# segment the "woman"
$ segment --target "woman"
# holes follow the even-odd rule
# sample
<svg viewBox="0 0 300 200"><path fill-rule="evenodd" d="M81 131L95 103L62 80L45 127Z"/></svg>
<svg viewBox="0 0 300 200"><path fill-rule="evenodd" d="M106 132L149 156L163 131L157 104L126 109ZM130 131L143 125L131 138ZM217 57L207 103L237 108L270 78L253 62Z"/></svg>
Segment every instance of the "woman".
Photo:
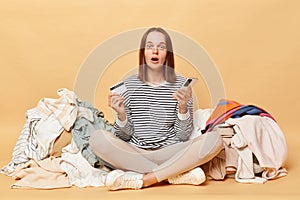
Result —
<svg viewBox="0 0 300 200"><path fill-rule="evenodd" d="M107 175L106 184L111 190L126 189L138 189L149 186L161 181L168 179L169 183L176 184L188 184L199 185L205 181L205 176L202 170L199 166L216 156L222 148L222 142L219 135L214 132L200 136L193 140L188 140L193 128L193 123L192 90L190 86L186 88L181 87L185 79L180 76L176 76L175 71L173 49L170 37L166 31L161 28L151 28L146 31L141 40L139 56L139 73L125 80L126 91L121 95L113 93L109 95L108 101L111 108L115 110L117 114L114 134L101 130L92 133L90 137L90 144L95 154L111 164L118 169L111 172Z"/></svg>

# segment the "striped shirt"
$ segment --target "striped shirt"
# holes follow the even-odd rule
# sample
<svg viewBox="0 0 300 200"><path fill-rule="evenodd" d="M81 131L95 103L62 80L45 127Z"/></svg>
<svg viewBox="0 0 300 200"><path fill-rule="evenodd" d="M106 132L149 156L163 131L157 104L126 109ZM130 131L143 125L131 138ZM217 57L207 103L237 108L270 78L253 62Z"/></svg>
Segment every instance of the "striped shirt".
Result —
<svg viewBox="0 0 300 200"><path fill-rule="evenodd" d="M171 83L167 82L157 86L153 86L141 81L136 74L123 81L127 89L122 95L125 99L124 103L125 107L127 120L123 127L117 122L114 124L116 136L143 149L156 149L180 142L188 140L193 128L192 118L193 108L193 102L191 97L188 103L188 110L189 114L187 118L183 119L178 117L178 103L176 99L174 99L173 95L182 85L185 80L186 79L178 75L176 81Z"/></svg>

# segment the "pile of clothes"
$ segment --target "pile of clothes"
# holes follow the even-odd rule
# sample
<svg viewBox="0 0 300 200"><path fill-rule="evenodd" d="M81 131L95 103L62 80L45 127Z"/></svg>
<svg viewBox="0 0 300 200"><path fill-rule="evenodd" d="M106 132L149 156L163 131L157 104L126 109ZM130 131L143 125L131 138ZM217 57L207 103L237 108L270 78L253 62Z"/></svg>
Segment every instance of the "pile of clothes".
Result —
<svg viewBox="0 0 300 200"><path fill-rule="evenodd" d="M12 159L9 164L1 169L1 173L14 177L17 181L11 188L51 188L70 187L74 185L81 187L92 186L103 186L107 172L111 170L111 166L93 153L89 145L89 134L95 130L102 129L109 131L113 131L113 126L105 119L103 113L95 108L89 103L81 100L70 90L63 88L57 91L59 99L45 98L41 99L36 107L31 109L26 112L26 122L13 150Z"/></svg>
<svg viewBox="0 0 300 200"><path fill-rule="evenodd" d="M92 187L104 186L106 174L115 168L94 154L89 145L89 137L91 132L102 129L113 133L113 126L104 118L104 114L89 103L81 100L70 90L63 88L57 91L59 98L55 99L49 98L41 99L36 107L26 111L26 122L14 148L10 163L1 169L1 173L14 177L17 181L10 187L15 188L32 188L45 189L77 186L81 187L94 186ZM252 105L242 105L237 102L222 99L214 109L199 109L194 112L194 129L191 138L217 130L223 138L224 148L216 157L202 166L207 176L215 180L222 180L233 175L236 181L243 183L263 183L268 180L284 176L288 173L284 167L287 156L287 147L283 133L273 117L263 109Z"/></svg>
<svg viewBox="0 0 300 200"><path fill-rule="evenodd" d="M220 154L204 165L202 167L208 176L215 180L222 180L226 177L234 176L236 181L242 183L263 183L269 180L278 178L287 175L287 170L284 168L287 157L287 147L285 138L283 133L276 121L268 112L263 109L253 105L244 105L232 100L221 99L214 109L197 110L194 115L194 131L191 137L195 137L200 134L209 134L210 131L215 130L219 132L223 140L224 148Z"/></svg>

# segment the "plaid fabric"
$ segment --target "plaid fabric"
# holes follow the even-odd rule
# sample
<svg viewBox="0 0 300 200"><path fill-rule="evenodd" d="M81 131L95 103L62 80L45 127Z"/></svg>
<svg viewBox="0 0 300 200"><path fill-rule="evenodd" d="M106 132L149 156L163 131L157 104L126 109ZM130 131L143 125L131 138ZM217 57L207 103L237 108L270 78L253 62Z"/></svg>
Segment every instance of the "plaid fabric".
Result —
<svg viewBox="0 0 300 200"><path fill-rule="evenodd" d="M206 126L204 130L202 130L202 134L212 130L215 126L224 122L228 119L231 118L237 118L241 117L245 115L254 115L265 116L269 117L275 121L275 119L267 112L263 109L253 105L243 105L235 101L231 100L221 99L214 110L209 118L206 123Z"/></svg>

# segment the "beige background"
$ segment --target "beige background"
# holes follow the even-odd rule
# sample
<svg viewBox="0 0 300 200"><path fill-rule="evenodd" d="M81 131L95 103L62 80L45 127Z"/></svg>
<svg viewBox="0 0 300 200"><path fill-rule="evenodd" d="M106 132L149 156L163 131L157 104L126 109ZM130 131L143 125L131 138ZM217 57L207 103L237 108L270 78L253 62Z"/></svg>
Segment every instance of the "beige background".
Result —
<svg viewBox="0 0 300 200"><path fill-rule="evenodd" d="M107 192L104 188L77 188L46 191L30 190L13 190L8 187L14 182L10 177L0 175L0 187L1 199L53 199L57 198L66 199L135 198L152 199L157 197L182 199L183 198L230 198L234 197L247 199L271 197L281 199L287 196L293 199L299 199L299 147L298 114L300 110L299 80L300 64L299 54L300 50L300 2L296 0L256 0L248 1L226 0L198 0L143 1L139 0L121 1L104 1L88 0L84 1L64 0L57 1L49 0L38 1L34 0L0 0L0 90L1 94L0 109L1 141L0 166L9 163L14 145L25 121L25 113L27 109L34 107L41 98L46 97L57 98L56 90L62 87L72 89L81 65L95 47L111 37L122 32L143 27L159 26L177 31L189 37L204 47L215 63L223 79L227 97L245 104L254 104L266 109L275 117L286 135L289 153L288 161L286 166L289 172L287 177L261 185L236 184L233 179L220 182L210 181L201 187L181 186L161 186L138 191ZM138 64L137 56L135 52L121 57L111 64L113 75L102 77L108 81L114 82L120 79L119 69L126 67L133 68ZM199 101L199 107L205 108L211 106L209 96L205 85L201 80L194 89ZM108 119L112 120L112 113L106 105L107 90L98 89L95 100L95 106L104 111ZM194 73L190 64L183 59L176 57L178 73L190 75Z"/></svg>

